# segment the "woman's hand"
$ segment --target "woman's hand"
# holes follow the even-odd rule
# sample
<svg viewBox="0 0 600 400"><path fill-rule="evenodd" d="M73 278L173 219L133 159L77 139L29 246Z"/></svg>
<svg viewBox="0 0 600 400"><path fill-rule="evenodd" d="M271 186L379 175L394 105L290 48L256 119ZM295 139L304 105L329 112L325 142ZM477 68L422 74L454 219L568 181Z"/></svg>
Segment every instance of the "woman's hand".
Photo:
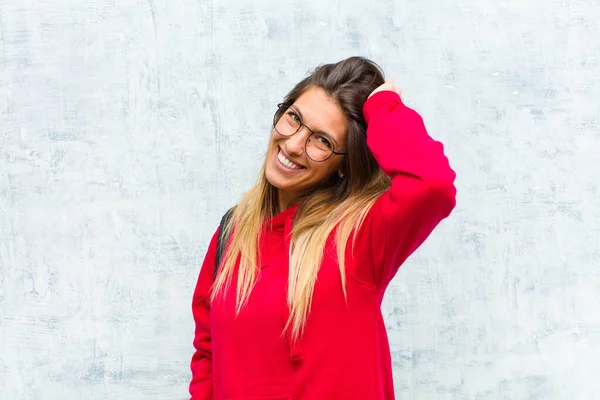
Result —
<svg viewBox="0 0 600 400"><path fill-rule="evenodd" d="M388 90L396 92L400 97L401 95L401 90L395 86L392 80L388 78L389 79L385 79L385 83L376 88L369 96L368 98L369 98L376 93L381 91Z"/></svg>

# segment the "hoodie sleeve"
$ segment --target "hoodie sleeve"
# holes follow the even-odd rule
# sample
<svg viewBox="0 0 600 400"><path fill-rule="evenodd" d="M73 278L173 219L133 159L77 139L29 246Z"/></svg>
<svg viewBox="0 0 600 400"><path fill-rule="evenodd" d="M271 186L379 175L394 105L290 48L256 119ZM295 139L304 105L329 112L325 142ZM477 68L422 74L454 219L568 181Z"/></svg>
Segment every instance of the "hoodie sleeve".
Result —
<svg viewBox="0 0 600 400"><path fill-rule="evenodd" d="M192 378L189 387L189 391L191 395L191 400L213 400L212 351L210 329L210 290L214 280L214 264L216 252L217 231L213 236L199 274L192 301L192 311L195 324L195 333L193 344L195 351L192 357L191 365Z"/></svg>
<svg viewBox="0 0 600 400"><path fill-rule="evenodd" d="M394 276L402 263L421 245L439 223L450 214L456 203L455 172L451 169L442 144L429 136L420 115L405 105L397 93L392 91L382 91L374 94L364 103L363 112L367 125L367 145L381 168L391 179L391 187L376 201L357 234L354 253L359 259L354 269L355 278L370 286L386 286Z"/></svg>

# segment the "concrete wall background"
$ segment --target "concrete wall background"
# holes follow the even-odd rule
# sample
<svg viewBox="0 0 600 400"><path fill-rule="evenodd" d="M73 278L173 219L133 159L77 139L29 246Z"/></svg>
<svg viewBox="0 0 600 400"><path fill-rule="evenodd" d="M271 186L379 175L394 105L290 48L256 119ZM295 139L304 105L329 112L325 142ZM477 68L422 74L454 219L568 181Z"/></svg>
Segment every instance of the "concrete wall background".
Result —
<svg viewBox="0 0 600 400"><path fill-rule="evenodd" d="M207 244L221 215L253 183L264 152L272 111L288 89L315 65L354 55L371 56L403 88L405 100L423 114L431 134L444 142L458 177L459 203L455 212L401 270L389 290L384 307L393 353L397 396L401 399L596 399L600 397L600 121L600 2L591 0L423 1L334 2L261 0L243 5L236 1L134 0L65 0L61 2L0 0L0 399L186 399L193 324L190 311L191 293Z"/></svg>

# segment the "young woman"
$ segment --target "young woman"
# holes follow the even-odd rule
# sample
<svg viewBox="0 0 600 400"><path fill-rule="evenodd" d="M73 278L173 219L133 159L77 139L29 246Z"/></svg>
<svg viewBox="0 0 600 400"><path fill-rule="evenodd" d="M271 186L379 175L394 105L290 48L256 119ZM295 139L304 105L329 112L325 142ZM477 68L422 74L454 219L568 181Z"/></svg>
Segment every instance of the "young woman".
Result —
<svg viewBox="0 0 600 400"><path fill-rule="evenodd" d="M225 229L231 232L215 277L215 259L219 229L213 237L198 278L192 305L196 325L190 391L192 400L336 400L386 400L394 398L390 349L380 308L384 292L401 264L419 247L441 220L448 216L455 205L454 171L450 167L441 144L429 137L420 116L401 102L400 92L373 62L357 56L333 64L323 65L295 86L276 110L266 158L256 185L241 199Z"/></svg>

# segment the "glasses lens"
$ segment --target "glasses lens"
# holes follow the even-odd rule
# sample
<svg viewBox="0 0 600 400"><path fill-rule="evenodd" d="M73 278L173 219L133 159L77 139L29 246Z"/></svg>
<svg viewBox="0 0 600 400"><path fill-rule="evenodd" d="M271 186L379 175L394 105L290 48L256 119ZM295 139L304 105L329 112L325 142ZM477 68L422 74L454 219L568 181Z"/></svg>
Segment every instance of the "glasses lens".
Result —
<svg viewBox="0 0 600 400"><path fill-rule="evenodd" d="M301 121L300 118L294 110L284 105L282 105L279 112L275 116L280 115L278 120L275 121L275 128L279 134L286 136L290 136L295 134L299 129L301 125Z"/></svg>
<svg viewBox="0 0 600 400"><path fill-rule="evenodd" d="M306 153L312 160L317 161L323 161L328 159L332 155L333 151L333 144L330 139L323 135L312 133L306 143Z"/></svg>

